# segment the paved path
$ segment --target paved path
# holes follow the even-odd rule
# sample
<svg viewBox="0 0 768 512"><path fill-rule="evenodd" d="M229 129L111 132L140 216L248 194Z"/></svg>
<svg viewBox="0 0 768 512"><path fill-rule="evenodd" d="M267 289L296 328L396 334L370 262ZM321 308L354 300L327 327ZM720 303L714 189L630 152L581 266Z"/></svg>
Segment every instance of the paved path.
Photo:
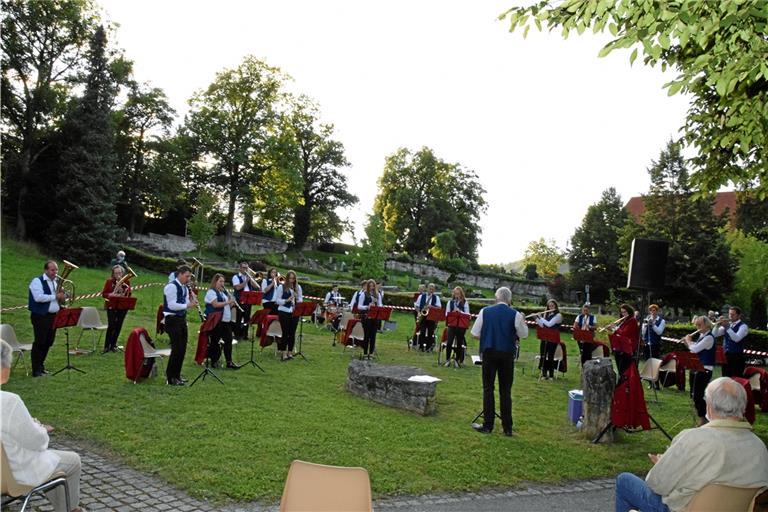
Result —
<svg viewBox="0 0 768 512"><path fill-rule="evenodd" d="M52 439L52 448L77 451L80 455L83 465L81 481L81 505L89 511L108 511L127 512L139 510L150 512L180 511L185 512L220 511L227 512L277 512L279 504L243 503L216 506L206 501L193 498L150 475L139 472L94 453L76 441L57 439ZM531 485L505 490L392 498L380 500L373 504L376 511L428 512L511 512L604 511L613 509L613 479L600 479L575 482L560 486ZM46 500L37 497L33 502L35 511L50 512L52 509ZM8 507L8 511L16 511L19 507L15 504Z"/></svg>

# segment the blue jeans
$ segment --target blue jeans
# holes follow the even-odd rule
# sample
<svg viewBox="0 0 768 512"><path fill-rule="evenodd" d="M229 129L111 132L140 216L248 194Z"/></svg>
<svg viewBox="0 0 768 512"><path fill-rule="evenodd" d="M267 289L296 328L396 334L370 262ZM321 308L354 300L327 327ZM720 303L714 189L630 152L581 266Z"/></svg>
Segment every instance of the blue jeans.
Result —
<svg viewBox="0 0 768 512"><path fill-rule="evenodd" d="M632 509L636 509L642 512L669 512L669 508L662 502L661 496L653 492L648 486L644 480L630 473L621 473L616 480L616 495L615 508L616 512L627 512Z"/></svg>

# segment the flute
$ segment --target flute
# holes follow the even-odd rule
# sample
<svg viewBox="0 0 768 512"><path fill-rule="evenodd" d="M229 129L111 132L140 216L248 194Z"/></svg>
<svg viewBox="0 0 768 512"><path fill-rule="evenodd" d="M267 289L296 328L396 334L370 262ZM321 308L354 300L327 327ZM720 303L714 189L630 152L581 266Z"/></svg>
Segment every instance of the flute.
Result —
<svg viewBox="0 0 768 512"><path fill-rule="evenodd" d="M551 312L558 311L555 309L549 309L544 311L530 314L525 316L525 319L532 318L532 317L542 315Z"/></svg>

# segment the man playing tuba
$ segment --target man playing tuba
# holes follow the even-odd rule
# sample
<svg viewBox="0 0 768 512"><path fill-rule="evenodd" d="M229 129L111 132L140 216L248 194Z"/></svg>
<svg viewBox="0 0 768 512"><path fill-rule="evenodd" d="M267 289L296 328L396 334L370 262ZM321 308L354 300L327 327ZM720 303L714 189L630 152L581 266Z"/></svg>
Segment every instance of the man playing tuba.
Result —
<svg viewBox="0 0 768 512"><path fill-rule="evenodd" d="M47 260L44 266L44 273L32 279L29 286L28 309L32 312L30 316L34 334L34 341L32 346L31 357L33 377L41 377L49 373L45 368L44 363L50 348L54 343L56 331L53 326L55 317L60 308L60 304L65 300L65 294L63 290L58 290L56 279L58 271L58 264L52 260Z"/></svg>

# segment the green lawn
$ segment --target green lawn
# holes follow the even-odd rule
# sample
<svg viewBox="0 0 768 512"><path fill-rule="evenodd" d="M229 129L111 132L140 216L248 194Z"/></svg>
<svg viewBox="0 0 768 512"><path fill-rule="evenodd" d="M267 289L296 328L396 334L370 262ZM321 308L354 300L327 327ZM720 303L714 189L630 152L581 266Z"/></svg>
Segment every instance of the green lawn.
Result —
<svg viewBox="0 0 768 512"><path fill-rule="evenodd" d="M290 461L297 458L325 464L365 466L369 471L375 496L475 489L513 485L522 481L549 482L614 475L623 470L643 472L648 469L646 453L663 451L667 441L658 431L620 436L616 444L595 446L584 440L566 418L567 391L580 385L575 343L569 340L570 370L561 381L539 383L532 375L531 360L539 344L533 337L524 342L513 389L513 411L517 436L509 440L498 433L485 437L470 430L469 423L481 407L481 387L479 366L456 370L435 366L435 356L407 351L405 341L412 328L412 316L397 313L398 330L379 336L380 363L417 365L439 378L436 416L421 417L351 396L343 389L350 354L331 346L330 334L309 324L305 325L303 350L310 361L277 362L270 347L256 357L267 373L248 367L236 372L219 371L225 386L209 379L192 387L165 387L162 377L135 385L125 379L122 354L76 356L73 363L88 373L33 379L17 368L5 389L21 394L33 415L56 426L59 433L86 440L94 449L113 456L138 469L152 473L197 496L221 501L258 499L272 502L279 497ZM2 249L2 307L26 303L28 280L41 272L43 258L33 247L6 241ZM672 435L692 425L691 408L687 396L669 390L662 392L662 406L649 404L650 411ZM160 286L138 291L139 307L127 317L121 344L132 327L142 324L154 333L154 312L161 299ZM79 294L100 290L108 271L104 269L77 269L72 275ZM1 322L13 324L22 342L32 340L27 310L3 313ZM64 335L59 333L46 365L55 370L65 364ZM134 268L140 275L133 283L165 282L165 276ZM191 380L201 369L192 363L194 344L190 344L183 372ZM759 415L757 430L763 439L768 438L765 415ZM248 347L240 345L236 358L247 360ZM80 305L100 305L102 301L93 299ZM193 317L189 332L196 333L197 323Z"/></svg>

